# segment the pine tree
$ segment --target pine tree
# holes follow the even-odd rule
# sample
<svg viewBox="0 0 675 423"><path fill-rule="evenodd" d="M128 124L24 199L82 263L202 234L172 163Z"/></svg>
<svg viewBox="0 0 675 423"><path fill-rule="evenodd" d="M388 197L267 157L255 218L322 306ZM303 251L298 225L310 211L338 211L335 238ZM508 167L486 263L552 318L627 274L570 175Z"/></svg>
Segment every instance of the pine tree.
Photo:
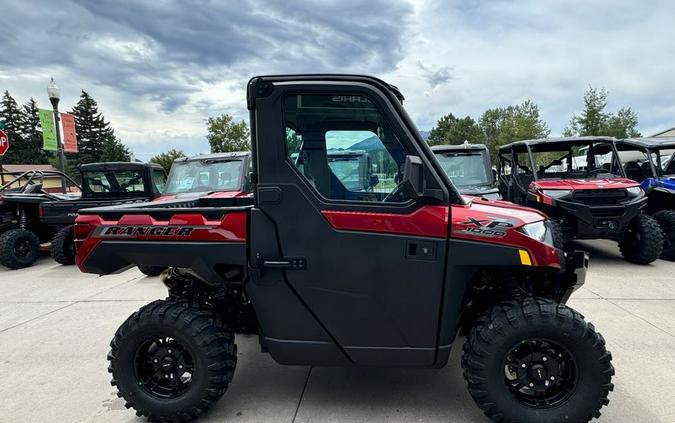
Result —
<svg viewBox="0 0 675 423"><path fill-rule="evenodd" d="M131 157L131 154L127 147L113 134L112 137L105 138L103 145L103 152L102 157L98 160L107 162L112 161L130 161Z"/></svg>
<svg viewBox="0 0 675 423"><path fill-rule="evenodd" d="M26 149L21 134L21 127L22 113L15 99L11 96L9 92L5 91L0 102L0 118L4 123L5 128L9 141L10 147L3 159L3 163L24 163L25 151Z"/></svg>
<svg viewBox="0 0 675 423"><path fill-rule="evenodd" d="M107 140L109 145L111 139L116 139L114 131L98 110L97 102L84 90L81 93L80 99L72 111L75 118L76 128L78 143L78 164L103 161Z"/></svg>
<svg viewBox="0 0 675 423"><path fill-rule="evenodd" d="M31 97L22 107L22 112L20 130L24 145L24 155L23 159L24 163L39 164L47 164L49 161L49 153L43 149L42 129L41 129L37 102Z"/></svg>

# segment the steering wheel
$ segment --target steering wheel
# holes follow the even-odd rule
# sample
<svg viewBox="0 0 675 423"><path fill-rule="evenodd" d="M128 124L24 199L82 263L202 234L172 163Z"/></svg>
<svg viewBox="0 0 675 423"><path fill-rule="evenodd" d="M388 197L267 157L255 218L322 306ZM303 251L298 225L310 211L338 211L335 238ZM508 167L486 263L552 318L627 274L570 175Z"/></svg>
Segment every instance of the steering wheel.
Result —
<svg viewBox="0 0 675 423"><path fill-rule="evenodd" d="M394 189L383 198L382 202L399 202L401 201L397 201L397 197L401 196L403 200L404 199L403 195L404 195L403 187L403 183L399 183Z"/></svg>
<svg viewBox="0 0 675 423"><path fill-rule="evenodd" d="M600 174L601 173L606 172L606 169L602 168L596 168L586 172L584 176L585 178L588 177Z"/></svg>

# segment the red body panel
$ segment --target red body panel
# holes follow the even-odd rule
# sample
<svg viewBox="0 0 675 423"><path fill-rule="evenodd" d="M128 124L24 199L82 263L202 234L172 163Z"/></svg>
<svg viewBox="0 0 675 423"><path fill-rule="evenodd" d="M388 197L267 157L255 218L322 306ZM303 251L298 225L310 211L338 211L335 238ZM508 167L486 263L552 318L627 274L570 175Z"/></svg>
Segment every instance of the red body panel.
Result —
<svg viewBox="0 0 675 423"><path fill-rule="evenodd" d="M325 210L321 212L328 221L335 229L369 232L395 233L442 238L446 238L448 234L448 206L425 206L409 214L376 213L360 212L334 211Z"/></svg>
<svg viewBox="0 0 675 423"><path fill-rule="evenodd" d="M208 220L203 215L194 213L176 214L168 220L159 220L147 215L124 215L118 221L104 220L100 217L95 215L82 215L77 217L74 229L75 243L77 252L76 263L82 271L86 271L82 265L88 256L100 242L106 239L134 239L147 241L222 242L246 242L247 214L244 210L225 214L220 220ZM155 229L154 233L144 233L135 232L139 229L146 229L150 228ZM129 232L109 233L112 229L125 229ZM186 228L191 229L188 234Z"/></svg>
<svg viewBox="0 0 675 423"><path fill-rule="evenodd" d="M532 191L547 189L574 190L615 189L623 189L638 186L640 185L633 180L622 178L614 178L612 179L573 179L551 180L536 180L530 184L529 190Z"/></svg>
<svg viewBox="0 0 675 423"><path fill-rule="evenodd" d="M555 248L532 238L516 229L526 224L544 220L546 216L535 210L501 201L476 199L464 205L452 205L451 238L496 244L525 249L529 252L534 265L543 266L560 267L560 259ZM322 214L335 229L368 232L394 233L418 236L426 236L445 239L448 235L448 208L444 206L425 206L409 214L372 213L323 210ZM479 224L487 225L495 221L504 225L512 225L507 228L498 226L492 230ZM474 232L478 228L481 232Z"/></svg>

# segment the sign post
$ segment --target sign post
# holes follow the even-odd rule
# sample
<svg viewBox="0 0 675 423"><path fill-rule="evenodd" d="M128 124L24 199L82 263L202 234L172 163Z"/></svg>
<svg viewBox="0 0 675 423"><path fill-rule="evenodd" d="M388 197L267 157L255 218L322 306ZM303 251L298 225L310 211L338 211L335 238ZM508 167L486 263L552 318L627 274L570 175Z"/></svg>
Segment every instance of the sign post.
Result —
<svg viewBox="0 0 675 423"><path fill-rule="evenodd" d="M1 173L5 171L4 170L2 165L3 163L3 157L9 148L9 138L4 130L4 125L0 120L0 124L3 126L0 129L0 185L4 185L4 174Z"/></svg>

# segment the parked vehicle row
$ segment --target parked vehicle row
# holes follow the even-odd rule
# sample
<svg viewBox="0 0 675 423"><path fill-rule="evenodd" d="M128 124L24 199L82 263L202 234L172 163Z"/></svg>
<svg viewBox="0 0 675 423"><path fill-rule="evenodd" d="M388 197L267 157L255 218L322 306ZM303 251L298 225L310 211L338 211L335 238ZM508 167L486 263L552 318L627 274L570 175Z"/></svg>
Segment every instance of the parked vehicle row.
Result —
<svg viewBox="0 0 675 423"><path fill-rule="evenodd" d="M486 145L426 146L403 109L401 92L380 80L364 76L303 75L253 78L248 85L248 106L251 113L253 152L214 154L176 160L163 189L150 177L152 196L91 204L85 202L87 191L102 184L83 181L83 199L62 199L42 206L43 222L68 229L76 251L75 262L84 273L111 274L136 266L149 276L161 273L169 298L151 303L130 316L113 338L109 357L113 383L128 406L152 420L185 421L201 415L226 392L236 366L235 333L258 333L261 349L282 364L348 366L444 367L457 334L466 335L462 365L471 396L492 421L590 421L608 401L614 370L602 336L565 302L585 281L588 253L573 250L573 239L615 239L625 259L643 265L660 257L672 259L675 223L673 193L675 140L618 140L601 136L519 141L499 148L498 172L493 169ZM72 231L63 216L79 215ZM121 164L98 164L113 172Z"/></svg>

